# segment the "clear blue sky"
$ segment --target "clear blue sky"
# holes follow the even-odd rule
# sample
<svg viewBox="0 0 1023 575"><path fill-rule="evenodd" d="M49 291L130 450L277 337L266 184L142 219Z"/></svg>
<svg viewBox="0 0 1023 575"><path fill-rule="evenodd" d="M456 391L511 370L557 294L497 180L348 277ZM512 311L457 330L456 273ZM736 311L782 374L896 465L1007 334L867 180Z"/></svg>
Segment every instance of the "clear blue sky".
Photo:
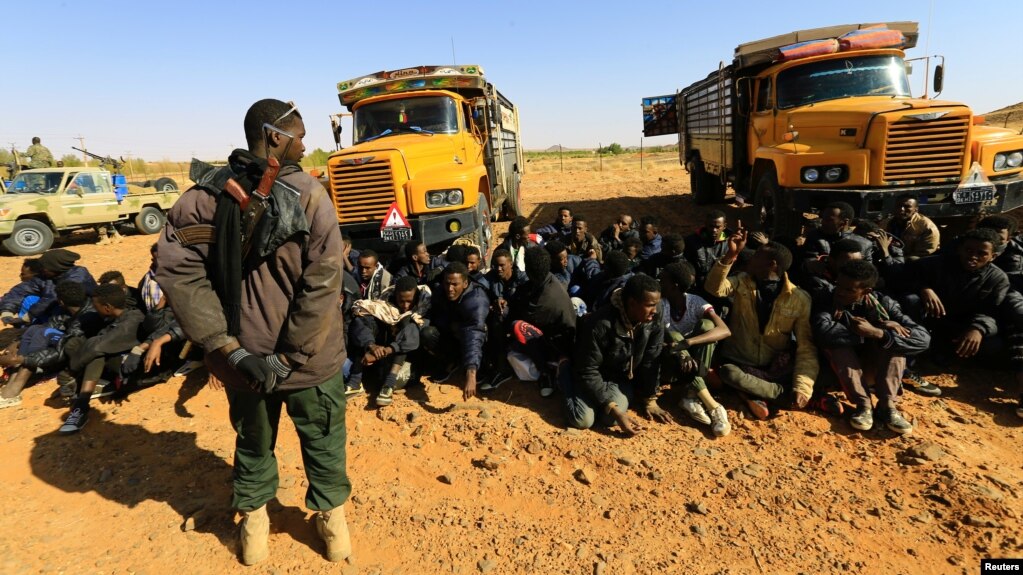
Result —
<svg viewBox="0 0 1023 575"><path fill-rule="evenodd" d="M8 11L1 43L6 59L0 128L0 146L26 148L37 134L59 158L83 135L90 151L121 156L127 152L150 160L224 157L232 146L242 146L242 117L252 101L268 96L297 102L308 128L307 148L333 149L327 114L339 111L336 82L379 70L452 62L452 38L458 62L482 64L490 80L519 107L525 148L540 149L559 143L567 147L594 147L599 143L640 144L642 96L670 93L708 74L722 60L729 60L736 44L799 29L855 22L914 20L921 23L921 40L909 56L922 55L929 34L929 52L947 56L945 98L964 101L980 114L1023 100L1023 69L1019 61L1023 2L900 0L810 3L749 1L715 2L649 1L444 2L408 1L365 2L133 2L32 0ZM648 145L674 144L673 136L646 140Z"/></svg>

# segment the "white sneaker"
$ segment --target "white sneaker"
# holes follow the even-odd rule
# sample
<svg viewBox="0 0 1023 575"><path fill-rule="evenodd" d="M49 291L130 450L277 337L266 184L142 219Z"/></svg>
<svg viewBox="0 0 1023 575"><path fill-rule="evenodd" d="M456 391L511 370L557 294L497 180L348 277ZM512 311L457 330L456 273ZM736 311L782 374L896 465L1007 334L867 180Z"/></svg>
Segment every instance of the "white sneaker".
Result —
<svg viewBox="0 0 1023 575"><path fill-rule="evenodd" d="M10 398L0 398L0 409L4 408L20 406L22 402L21 395Z"/></svg>
<svg viewBox="0 0 1023 575"><path fill-rule="evenodd" d="M702 403L699 399L686 397L680 400L679 405L692 419L702 424L711 424L712 420L708 415Z"/></svg>
<svg viewBox="0 0 1023 575"><path fill-rule="evenodd" d="M728 435L731 431L731 427L727 417L727 413L723 405L717 404L719 405L710 412L710 418L712 422L712 430L716 437L721 437Z"/></svg>

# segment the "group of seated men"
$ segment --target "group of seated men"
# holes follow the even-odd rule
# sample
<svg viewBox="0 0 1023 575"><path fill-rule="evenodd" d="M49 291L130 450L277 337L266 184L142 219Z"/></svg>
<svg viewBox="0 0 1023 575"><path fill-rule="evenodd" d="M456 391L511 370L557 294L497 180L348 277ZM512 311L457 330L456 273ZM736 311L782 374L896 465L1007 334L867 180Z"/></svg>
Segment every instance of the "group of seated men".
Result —
<svg viewBox="0 0 1023 575"><path fill-rule="evenodd" d="M123 393L165 380L184 362L185 338L155 277L157 257L155 246L151 247L151 267L135 287L127 285L121 271L107 271L95 279L88 269L76 263L81 256L65 249L49 250L36 259L24 260L19 283L0 298L0 316L5 327L22 329L17 338L0 354L4 385L0 393L0 409L21 405L21 392L31 381L56 378L58 388L54 395L71 407L59 430L63 434L76 433L87 423L92 398Z"/></svg>
<svg viewBox="0 0 1023 575"><path fill-rule="evenodd" d="M692 235L660 234L657 218L622 215L597 237L590 232L586 218L562 206L555 221L532 232L528 219L517 217L485 268L479 246L454 244L442 255L432 255L422 242L407 243L386 265L374 250L355 251L346 243L346 271L342 299L351 365L347 378L348 394L365 393L364 378L375 378L379 386L376 404L390 405L395 390L428 374L437 382L460 381L465 399L494 389L512 379L537 382L543 398L560 393L568 426L616 425L628 436L643 426L628 407L651 420L666 422L672 418L658 403L658 390L665 384L681 387L681 410L720 437L731 431L726 411L709 390L720 385L736 390L752 415L763 420L785 406L847 415L855 430L872 430L875 420L897 434L911 433L913 425L898 410L903 388L934 397L942 391L911 368L925 352L936 366L978 358L1013 377L1023 393L1023 242L1011 217L989 216L958 237L942 242L938 226L918 212L917 200L905 196L884 229L874 222L854 219L854 209L843 201L829 204L798 238L771 237L736 226L730 229L724 212L710 211L704 226ZM1016 414L1023 418L1023 395Z"/></svg>

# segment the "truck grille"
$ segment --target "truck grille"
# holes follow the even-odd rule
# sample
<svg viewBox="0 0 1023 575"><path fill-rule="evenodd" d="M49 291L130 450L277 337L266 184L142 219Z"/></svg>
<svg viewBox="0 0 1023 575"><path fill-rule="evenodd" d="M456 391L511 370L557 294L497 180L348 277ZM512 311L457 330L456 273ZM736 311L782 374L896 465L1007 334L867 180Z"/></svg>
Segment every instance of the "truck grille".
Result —
<svg viewBox="0 0 1023 575"><path fill-rule="evenodd" d="M935 179L959 179L962 173L970 124L970 116L944 117L928 121L902 120L889 125L886 143L883 179L888 182Z"/></svg>
<svg viewBox="0 0 1023 575"><path fill-rule="evenodd" d="M385 158L360 164L345 165L342 161L330 167L330 184L337 211L339 222L343 223L360 222L383 219L391 203L395 201L394 188L390 160Z"/></svg>

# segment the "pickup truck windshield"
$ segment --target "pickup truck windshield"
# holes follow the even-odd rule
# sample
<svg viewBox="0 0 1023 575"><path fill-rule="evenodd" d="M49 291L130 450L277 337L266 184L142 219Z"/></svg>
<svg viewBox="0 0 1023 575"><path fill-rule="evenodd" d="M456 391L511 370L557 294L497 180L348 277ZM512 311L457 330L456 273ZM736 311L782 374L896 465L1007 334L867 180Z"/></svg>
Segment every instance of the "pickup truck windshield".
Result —
<svg viewBox="0 0 1023 575"><path fill-rule="evenodd" d="M778 108L783 109L806 105L818 102L857 96L911 96L910 87L903 60L895 56L863 56L819 61L785 70L778 74L777 85L777 98Z"/></svg>
<svg viewBox="0 0 1023 575"><path fill-rule="evenodd" d="M57 193L65 173L58 172L56 173L22 173L17 175L11 183L7 190L8 194L40 194Z"/></svg>
<svg viewBox="0 0 1023 575"><path fill-rule="evenodd" d="M451 98L442 96L432 96L390 100L365 105L354 111L354 130L357 143L372 138L401 133L442 134L453 134L458 132L458 106Z"/></svg>

